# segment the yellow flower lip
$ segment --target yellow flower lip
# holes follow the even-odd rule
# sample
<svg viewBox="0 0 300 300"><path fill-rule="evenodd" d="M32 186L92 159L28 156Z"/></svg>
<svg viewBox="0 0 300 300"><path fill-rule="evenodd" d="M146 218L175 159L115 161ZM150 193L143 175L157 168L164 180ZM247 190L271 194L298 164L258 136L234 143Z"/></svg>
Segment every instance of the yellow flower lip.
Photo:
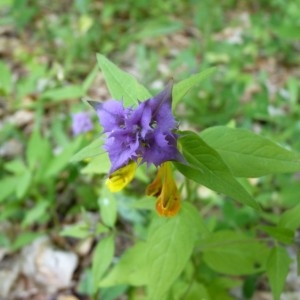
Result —
<svg viewBox="0 0 300 300"><path fill-rule="evenodd" d="M157 197L161 194L162 188L163 174L163 170L164 170L161 166L158 171L156 176L152 183L149 184L146 189L146 195L151 196Z"/></svg>
<svg viewBox="0 0 300 300"><path fill-rule="evenodd" d="M181 204L180 203L180 196L175 182L173 178L171 164L170 162L164 162L158 171L157 175L153 182L147 187L146 194L149 195L158 197L156 204L156 209L159 215L167 217L175 216L179 212Z"/></svg>
<svg viewBox="0 0 300 300"><path fill-rule="evenodd" d="M106 181L107 186L111 192L117 192L121 190L131 182L134 177L135 172L137 167L137 163L133 161L132 161L128 163L128 164L112 173Z"/></svg>
<svg viewBox="0 0 300 300"><path fill-rule="evenodd" d="M175 216L179 211L181 206L180 199L175 197L171 200L173 201L169 201L169 205L165 207L163 205L163 200L159 197L156 204L156 210L160 216L171 217Z"/></svg>
<svg viewBox="0 0 300 300"><path fill-rule="evenodd" d="M171 162L166 162L161 165L153 182L149 184L146 190L146 195L157 197L156 210L160 216L170 217L174 216L179 212L181 204L180 201L180 195L173 177L172 170ZM111 192L117 192L121 190L131 182L134 176L137 166L137 162L131 161L125 166L119 169L112 173L106 181L106 184Z"/></svg>

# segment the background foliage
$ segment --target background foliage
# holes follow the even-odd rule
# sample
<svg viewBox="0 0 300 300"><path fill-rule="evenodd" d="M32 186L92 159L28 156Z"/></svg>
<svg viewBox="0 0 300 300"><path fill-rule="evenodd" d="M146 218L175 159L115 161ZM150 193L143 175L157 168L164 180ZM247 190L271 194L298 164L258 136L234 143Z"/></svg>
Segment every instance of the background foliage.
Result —
<svg viewBox="0 0 300 300"><path fill-rule="evenodd" d="M296 276L291 273L297 262L300 203L299 164L300 141L299 77L300 1L292 1L215 1L153 1L150 7L148 1L56 1L49 5L48 1L5 0L0 3L0 206L0 246L11 255L17 255L24 247L44 234L49 235L57 247L77 252L75 245L86 240L92 241L85 259L80 258L74 291L82 295L108 300L126 296L130 299L145 299L147 293L151 299L230 299L259 297L260 293L272 291L274 299L278 299L282 290L287 293L299 292ZM183 137L181 143L184 150L194 157L203 150L210 158L204 167L218 169L214 159L221 157L228 170L200 178L182 166L176 166L189 180L176 173L186 199L181 214L171 219L160 219L152 210L154 200L143 196L146 185L154 178L154 169L140 168L132 184L122 193L110 194L103 184L109 167L107 155L99 155L101 129L96 119L94 132L77 137L71 135L71 113L90 109L81 98L86 97L101 100L124 97L126 104L135 99L137 94L145 98L159 91L170 78L175 79L174 111L182 129L201 133L193 138L194 149L188 144L192 141ZM132 74L142 85L131 83L116 65ZM260 212L246 205L259 203ZM128 86L127 92L118 92L118 86ZM196 167L203 168L203 160L199 156ZM226 178L228 185L217 182ZM119 82L113 81L115 73ZM104 55L95 57L98 51ZM190 88L189 93L180 92ZM210 190L197 183L209 186Z"/></svg>

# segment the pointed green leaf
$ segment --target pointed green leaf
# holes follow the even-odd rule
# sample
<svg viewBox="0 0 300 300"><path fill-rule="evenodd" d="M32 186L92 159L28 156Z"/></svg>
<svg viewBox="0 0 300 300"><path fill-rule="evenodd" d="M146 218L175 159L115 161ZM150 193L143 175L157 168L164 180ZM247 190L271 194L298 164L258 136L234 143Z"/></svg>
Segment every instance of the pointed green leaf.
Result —
<svg viewBox="0 0 300 300"><path fill-rule="evenodd" d="M249 238L238 232L228 231L220 231L210 235L200 242L200 250L204 253L203 260L213 269L218 272L231 275L241 275L252 274L260 272L265 268L265 263L269 250L264 244L259 242L252 238Z"/></svg>
<svg viewBox="0 0 300 300"><path fill-rule="evenodd" d="M142 85L131 75L127 73L120 69L103 55L97 53L97 58L98 64L103 73L105 80L111 95L113 99L119 100L123 99L124 105L125 107L135 105L138 103L137 100L143 101L151 97L151 95L147 89Z"/></svg>
<svg viewBox="0 0 300 300"><path fill-rule="evenodd" d="M130 204L130 208L136 209L149 210L155 210L155 201L156 199L154 197L146 196Z"/></svg>
<svg viewBox="0 0 300 300"><path fill-rule="evenodd" d="M217 126L204 130L200 135L204 141L217 151L231 170L233 175L239 177L258 177L274 173L295 172L300 170L300 154L288 150L266 138L262 137L244 129L235 129L222 126Z"/></svg>
<svg viewBox="0 0 300 300"><path fill-rule="evenodd" d="M96 139L88 145L73 155L70 160L73 162L81 161L85 159L97 156L105 151L103 150L102 145L103 147L103 140L104 139L98 138Z"/></svg>
<svg viewBox="0 0 300 300"><path fill-rule="evenodd" d="M41 152L40 146L43 140L39 132L40 131L35 130L31 135L28 142L26 150L26 157L27 163L30 169L32 170L39 160L40 156L40 150Z"/></svg>
<svg viewBox="0 0 300 300"><path fill-rule="evenodd" d="M176 168L184 175L188 178L206 186L211 189L229 196L239 201L256 209L260 208L259 207L250 194L245 189L232 175L230 171L218 153L204 142L198 135L192 132L184 132L179 140L183 154L188 163L186 164L175 163Z"/></svg>
<svg viewBox="0 0 300 300"><path fill-rule="evenodd" d="M196 85L210 76L215 72L216 68L212 67L201 72L193 75L181 81L174 85L172 94L173 98L173 107L175 107L178 103L191 88Z"/></svg>
<svg viewBox="0 0 300 300"><path fill-rule="evenodd" d="M5 162L4 169L14 174L19 175L23 173L27 170L26 166L22 160L18 158L16 159L15 159L6 163Z"/></svg>
<svg viewBox="0 0 300 300"><path fill-rule="evenodd" d="M192 252L195 242L198 226L199 213L190 205L183 203L180 213L176 216L172 218L165 218L157 217L154 222L150 231L147 243L148 279L148 299L163 299L163 297L173 283L183 270Z"/></svg>
<svg viewBox="0 0 300 300"><path fill-rule="evenodd" d="M43 174L44 174L46 170L48 165L52 158L52 151L51 146L48 140L48 139L42 137L39 131L37 130L31 134L26 150L26 156L27 164L32 172L33 169L34 171L34 177L37 178L41 178Z"/></svg>
<svg viewBox="0 0 300 300"><path fill-rule="evenodd" d="M92 234L91 229L88 224L84 223L85 222L81 222L73 225L66 226L61 230L60 235L63 236L71 237L81 239L85 239L91 236Z"/></svg>
<svg viewBox="0 0 300 300"><path fill-rule="evenodd" d="M0 62L0 95L6 95L10 93L12 89L13 83L13 79L11 70L9 69L7 65L2 62Z"/></svg>
<svg viewBox="0 0 300 300"><path fill-rule="evenodd" d="M299 228L300 226L300 204L297 204L296 206L290 209L283 213L279 220L278 225L278 226L286 228L291 230L295 230Z"/></svg>
<svg viewBox="0 0 300 300"><path fill-rule="evenodd" d="M71 143L60 153L51 160L47 168L45 175L47 177L55 176L70 162L71 158L80 146L81 141L79 140L81 139L76 139Z"/></svg>
<svg viewBox="0 0 300 300"><path fill-rule="evenodd" d="M271 251L267 261L266 271L270 284L271 287L274 300L279 300L282 291L284 286L287 275L288 275L289 267L291 260L285 248L279 247L274 247Z"/></svg>
<svg viewBox="0 0 300 300"><path fill-rule="evenodd" d="M188 288L186 294L184 295L184 299L187 300L193 300L198 299L205 300L209 300L213 299L211 298L209 293L206 288L205 285L201 284L196 281L195 281L191 283L189 281L188 286Z"/></svg>
<svg viewBox="0 0 300 300"><path fill-rule="evenodd" d="M0 198L0 202L2 202L4 200L9 196L14 193L19 182L19 176L7 176L0 180L0 191L1 189Z"/></svg>
<svg viewBox="0 0 300 300"><path fill-rule="evenodd" d="M33 208L27 211L21 225L23 226L21 227L25 227L34 223L37 222L41 221L45 215L49 215L47 211L47 210L50 205L50 203L45 201L42 201L33 206Z"/></svg>
<svg viewBox="0 0 300 300"><path fill-rule="evenodd" d="M258 230L259 229L265 232L280 242L287 244L292 244L294 241L294 231L287 228L270 226L266 226L260 225L262 226L258 226Z"/></svg>
<svg viewBox="0 0 300 300"><path fill-rule="evenodd" d="M101 219L105 225L109 227L113 227L116 221L117 217L117 205L116 200L114 194L110 192L106 186L104 185L102 189L101 195L98 200L98 203L100 210Z"/></svg>
<svg viewBox="0 0 300 300"><path fill-rule="evenodd" d="M195 300L199 299L200 300L212 300L205 286L199 283L195 280L182 280L178 279L172 287L171 296L167 299L178 300Z"/></svg>
<svg viewBox="0 0 300 300"><path fill-rule="evenodd" d="M161 36L165 36L174 32L178 31L183 28L184 24L177 19L169 19L165 18L162 14L161 18L157 18L153 19L149 18L145 18L145 21L141 24L141 28L137 33L135 36L138 39L152 39Z"/></svg>
<svg viewBox="0 0 300 300"><path fill-rule="evenodd" d="M51 101L60 101L70 99L79 98L83 96L83 91L82 87L75 85L68 85L70 86L66 86L57 88L50 90L45 91L41 96L44 99L48 99Z"/></svg>
<svg viewBox="0 0 300 300"><path fill-rule="evenodd" d="M82 174L108 174L111 164L107 153L103 153L90 159L88 163L81 171Z"/></svg>
<svg viewBox="0 0 300 300"><path fill-rule="evenodd" d="M93 253L92 264L93 287L94 293L98 290L99 286L99 283L105 272L111 263L114 255L114 237L112 234L101 239L98 243Z"/></svg>
<svg viewBox="0 0 300 300"><path fill-rule="evenodd" d="M132 247L127 250L122 256L118 262L108 274L100 283L100 287L106 287L123 284L127 284L135 286L139 286L147 284L147 277L146 258L145 254L146 250L146 242L138 242Z"/></svg>
<svg viewBox="0 0 300 300"><path fill-rule="evenodd" d="M35 240L39 237L43 235L43 233L41 232L19 232L11 246L11 251L16 251L29 244Z"/></svg>
<svg viewBox="0 0 300 300"><path fill-rule="evenodd" d="M22 199L25 195L30 186L32 179L32 173L28 170L26 170L23 174L19 176L19 180L17 185L16 188L16 195L18 199Z"/></svg>
<svg viewBox="0 0 300 300"><path fill-rule="evenodd" d="M51 146L50 142L47 138L44 138L40 141L39 145L39 149L40 153L39 152L37 168L34 174L36 179L39 180L43 181L43 177L45 173L47 170L48 165L49 165L53 158L52 146Z"/></svg>

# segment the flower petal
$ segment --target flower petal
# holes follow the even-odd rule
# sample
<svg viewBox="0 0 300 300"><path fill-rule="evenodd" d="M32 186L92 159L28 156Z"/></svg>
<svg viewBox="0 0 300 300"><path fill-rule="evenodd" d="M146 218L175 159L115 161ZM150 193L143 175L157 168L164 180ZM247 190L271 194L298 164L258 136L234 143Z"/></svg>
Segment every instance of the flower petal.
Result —
<svg viewBox="0 0 300 300"><path fill-rule="evenodd" d="M110 100L103 103L104 104L98 106L96 110L98 116L101 124L103 128L104 132L109 132L124 127L125 121L125 110L122 103L118 101L114 100Z"/></svg>
<svg viewBox="0 0 300 300"><path fill-rule="evenodd" d="M161 191L157 200L156 205L156 209L159 215L163 216L168 217L176 215L179 211L181 206L180 200L180 196L175 182L173 178L171 164L170 162L166 162L160 168L162 183Z"/></svg>
<svg viewBox="0 0 300 300"><path fill-rule="evenodd" d="M131 182L134 177L137 165L135 162L131 161L130 163L123 167L112 173L106 181L106 184L111 192L117 192L121 190Z"/></svg>
<svg viewBox="0 0 300 300"><path fill-rule="evenodd" d="M182 157L177 148L177 136L174 132L177 128L177 124L172 113L172 83L171 81L162 92L155 96L143 102L140 102L137 108L124 108L123 104L115 100L109 100L102 104L93 102L92 105L96 110L104 132L108 136L104 146L109 155L112 165L110 172L111 173L124 166L131 160L136 161L140 159L142 163L146 162L148 165L153 164L158 166L167 161L174 160L183 161Z"/></svg>
<svg viewBox="0 0 300 300"><path fill-rule="evenodd" d="M83 112L78 112L80 113L73 114L72 117L72 130L74 135L79 135L80 133L84 133L92 130L93 129L93 125L90 117L87 113Z"/></svg>

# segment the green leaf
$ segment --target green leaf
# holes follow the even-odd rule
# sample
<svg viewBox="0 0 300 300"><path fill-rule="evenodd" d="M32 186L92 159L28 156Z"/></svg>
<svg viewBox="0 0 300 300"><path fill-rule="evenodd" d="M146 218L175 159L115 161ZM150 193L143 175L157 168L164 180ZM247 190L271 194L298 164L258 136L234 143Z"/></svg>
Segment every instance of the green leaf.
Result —
<svg viewBox="0 0 300 300"><path fill-rule="evenodd" d="M83 223L79 223L72 225L64 227L62 231L60 233L61 236L73 237L74 238L84 239L91 236L91 233L90 228L88 225L88 224L81 222Z"/></svg>
<svg viewBox="0 0 300 300"><path fill-rule="evenodd" d="M76 153L71 157L70 161L75 162L85 160L85 159L97 156L105 151L103 149L102 147L103 143L103 139L99 138L98 138L96 139L88 145Z"/></svg>
<svg viewBox="0 0 300 300"><path fill-rule="evenodd" d="M99 286L99 283L105 272L111 263L114 255L114 237L113 235L109 235L100 240L95 249L94 249L92 261L92 267L93 287L94 293L98 290Z"/></svg>
<svg viewBox="0 0 300 300"><path fill-rule="evenodd" d="M203 260L214 270L221 273L232 275L242 275L253 274L264 270L264 265L268 254L268 250L266 246L252 238L249 238L238 232L228 231L220 231L210 235L200 242L200 250L204 253Z"/></svg>
<svg viewBox="0 0 300 300"><path fill-rule="evenodd" d="M110 300L121 299L125 297L123 296L128 294L128 286L124 285L118 285L120 286L108 287L110 288L101 289L100 293L100 297L97 299L106 300Z"/></svg>
<svg viewBox="0 0 300 300"><path fill-rule="evenodd" d="M40 145L41 145L43 139L42 138L38 130L35 130L31 135L29 141L27 145L26 152L26 157L27 163L31 171L34 168L39 160L41 151Z"/></svg>
<svg viewBox="0 0 300 300"><path fill-rule="evenodd" d="M201 284L194 280L189 281L177 280L172 287L171 295L173 295L167 299L178 300L193 300L197 299L204 300L211 300L211 298L205 286Z"/></svg>
<svg viewBox="0 0 300 300"><path fill-rule="evenodd" d="M83 94L87 93L88 90L92 84L96 77L98 72L98 69L96 65L84 81L82 85L83 93Z"/></svg>
<svg viewBox="0 0 300 300"><path fill-rule="evenodd" d="M294 241L294 231L287 228L278 227L266 226L260 225L262 226L258 226L258 230L259 229L265 232L280 242L288 244L292 244Z"/></svg>
<svg viewBox="0 0 300 300"><path fill-rule="evenodd" d="M26 170L23 174L19 176L19 179L18 184L16 187L16 195L18 199L22 199L25 195L29 188L32 180L32 175L30 171L28 170Z"/></svg>
<svg viewBox="0 0 300 300"><path fill-rule="evenodd" d="M125 284L136 286L146 285L147 281L147 269L146 258L145 254L147 247L145 242L138 242L132 247L127 250L122 256L118 262L108 274L105 278L101 280L100 285L102 287L108 287L116 285Z"/></svg>
<svg viewBox="0 0 300 300"><path fill-rule="evenodd" d="M0 180L0 192L1 190L0 197L0 202L4 200L9 196L15 192L16 187L18 184L19 180L19 176L8 176L10 177L6 177Z"/></svg>
<svg viewBox="0 0 300 300"><path fill-rule="evenodd" d="M221 126L205 129L200 135L204 141L217 151L231 170L233 175L239 177L260 177L268 174L290 172L295 172L300 170L300 155L284 148L276 144L270 140L255 134L250 131L243 129L235 129Z"/></svg>
<svg viewBox="0 0 300 300"><path fill-rule="evenodd" d="M250 194L246 190L232 175L226 164L223 161L219 154L202 140L198 135L192 132L183 132L179 140L179 142L182 147L183 154L188 163L188 164L175 163L176 168L184 175L188 178L206 186L211 189L229 196L239 201L256 209L260 208L259 207Z"/></svg>
<svg viewBox="0 0 300 300"><path fill-rule="evenodd" d="M35 179L41 179L44 174L46 170L48 165L52 158L52 149L49 141L41 136L38 130L35 130L32 134L27 145L26 152L26 160L30 170L32 171L34 170L33 174L32 174Z"/></svg>
<svg viewBox="0 0 300 300"><path fill-rule="evenodd" d="M197 211L190 205L183 203L180 213L176 216L172 218L165 218L157 217L152 225L147 242L147 246L148 278L148 299L162 299L164 295L183 270L192 253L198 231L198 225L199 215Z"/></svg>
<svg viewBox="0 0 300 300"><path fill-rule="evenodd" d="M291 209L290 209L283 213L279 220L278 225L278 226L286 228L294 231L300 227L300 204L297 205Z"/></svg>
<svg viewBox="0 0 300 300"><path fill-rule="evenodd" d="M173 108L174 106L175 108L178 103L191 88L196 85L210 76L215 72L216 68L212 67L201 72L193 75L188 78L181 81L174 85L172 94L173 98Z"/></svg>
<svg viewBox="0 0 300 300"><path fill-rule="evenodd" d="M50 203L45 201L40 201L42 202L37 203L33 208L27 211L21 225L23 226L21 227L25 227L32 224L36 222L40 223L41 220L48 214L47 210L50 205Z"/></svg>
<svg viewBox="0 0 300 300"><path fill-rule="evenodd" d="M35 173L34 174L37 179L38 180L43 181L44 179L43 175L44 176L48 169L48 166L51 162L53 158L52 145L51 145L49 140L45 138L43 138L40 143L39 146L40 152L38 158L38 167Z"/></svg>
<svg viewBox="0 0 300 300"><path fill-rule="evenodd" d="M113 193L112 193L107 189L105 185L104 184L101 194L100 198L98 199L98 203L100 210L101 219L105 225L109 227L113 227L116 221L117 217L117 207L116 200Z"/></svg>
<svg viewBox="0 0 300 300"><path fill-rule="evenodd" d="M184 299L187 300L193 300L197 299L206 300L210 300L211 298L206 288L203 284L197 283L199 282L194 281L191 285L191 283L188 283L188 287L187 292L184 296Z"/></svg>
<svg viewBox="0 0 300 300"><path fill-rule="evenodd" d="M9 69L7 65L2 62L0 62L0 95L2 94L6 95L10 93L12 89L13 83L11 70Z"/></svg>
<svg viewBox="0 0 300 300"><path fill-rule="evenodd" d="M166 35L181 30L184 26L182 22L181 22L176 19L166 19L164 15L162 18L149 19L147 20L141 24L141 28L135 36L138 39L147 39Z"/></svg>
<svg viewBox="0 0 300 300"><path fill-rule="evenodd" d="M21 159L17 158L18 159L15 159L6 163L5 162L4 169L14 174L19 175L25 172L27 169L24 163Z"/></svg>
<svg viewBox="0 0 300 300"><path fill-rule="evenodd" d="M41 97L44 99L48 99L51 101L60 101L70 99L79 98L83 96L83 90L80 86L74 85L70 85L68 86L62 87L50 90L45 91L47 92L42 93Z"/></svg>
<svg viewBox="0 0 300 300"><path fill-rule="evenodd" d="M82 174L108 174L109 170L110 170L111 164L107 153L103 153L99 155L90 159L88 163L81 171Z"/></svg>
<svg viewBox="0 0 300 300"><path fill-rule="evenodd" d="M274 247L271 251L267 261L266 270L267 274L270 284L274 300L279 300L282 291L284 286L287 275L288 275L289 267L291 260L287 252L284 248L277 246L279 247Z"/></svg>
<svg viewBox="0 0 300 300"><path fill-rule="evenodd" d="M157 200L153 197L144 196L143 198L133 202L129 204L130 208L146 210L155 210L155 200Z"/></svg>
<svg viewBox="0 0 300 300"><path fill-rule="evenodd" d="M90 268L86 268L81 274L80 279L76 288L76 291L81 294L90 295L94 294L93 293L93 280L92 273Z"/></svg>
<svg viewBox="0 0 300 300"><path fill-rule="evenodd" d="M151 95L147 89L143 86L131 75L127 73L120 69L103 55L97 54L98 65L102 71L107 85L112 98L119 100L123 99L124 106L126 107L138 104L137 100L143 101L151 97Z"/></svg>
<svg viewBox="0 0 300 300"><path fill-rule="evenodd" d="M76 139L71 143L60 153L51 160L47 168L45 175L46 178L50 177L55 176L64 168L67 166L71 159L71 158L80 146L81 141L80 139Z"/></svg>
<svg viewBox="0 0 300 300"><path fill-rule="evenodd" d="M40 232L25 232L18 234L18 235L12 244L11 249L12 251L16 251L29 244L42 235L44 234Z"/></svg>

